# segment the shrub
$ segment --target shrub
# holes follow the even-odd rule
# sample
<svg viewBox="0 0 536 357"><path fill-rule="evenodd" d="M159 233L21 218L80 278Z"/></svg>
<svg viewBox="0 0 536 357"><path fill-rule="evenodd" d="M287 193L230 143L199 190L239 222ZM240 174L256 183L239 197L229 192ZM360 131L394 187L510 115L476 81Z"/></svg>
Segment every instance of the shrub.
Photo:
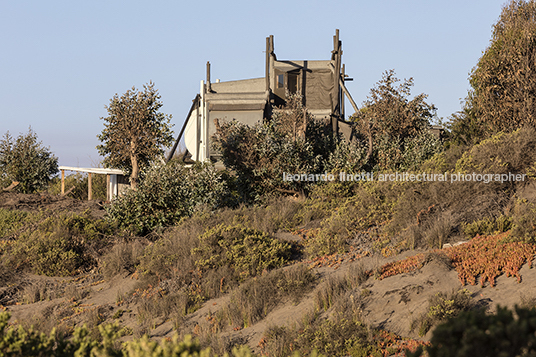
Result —
<svg viewBox="0 0 536 357"><path fill-rule="evenodd" d="M411 326L412 330L418 327L418 333L422 338L431 328L439 323L456 316L463 311L467 311L475 306L470 294L466 289L457 291L453 291L449 294L441 292L437 293L429 299L428 311L412 322Z"/></svg>
<svg viewBox="0 0 536 357"><path fill-rule="evenodd" d="M257 275L264 270L280 267L289 260L291 252L291 247L289 243L285 243L269 236L267 233L245 227L239 224L228 225L222 224L208 230L199 237L199 246L191 250L196 260L195 264L202 270L215 269L224 266L231 266L236 274L235 278L242 280L248 277Z"/></svg>
<svg viewBox="0 0 536 357"><path fill-rule="evenodd" d="M304 206L304 210L313 210L312 214L327 215L321 220L319 229L311 230L305 242L305 250L309 257L315 257L328 254L341 253L347 250L348 242L357 232L366 230L374 226L380 226L388 221L393 213L393 209L399 198L399 192L398 183L392 182L375 182L365 182L355 185L352 196L346 198L334 199L330 202L324 198L312 199L312 205L307 202ZM321 210L316 206L323 205Z"/></svg>
<svg viewBox="0 0 536 357"><path fill-rule="evenodd" d="M6 250L6 258L14 267L24 267L37 274L52 275L71 275L83 268L94 265L96 253L107 244L106 237L110 232L110 227L102 220L95 220L86 215L80 215L63 213L56 216L50 216L37 223L34 230L21 232Z"/></svg>
<svg viewBox="0 0 536 357"><path fill-rule="evenodd" d="M16 188L19 192L26 193L31 193L45 188L53 176L57 174L58 170L58 158L54 156L48 148L43 147L41 142L39 142L36 133L30 129L26 135L21 134L15 139L7 132L2 140L0 140L0 176L4 176L4 180L20 182Z"/></svg>
<svg viewBox="0 0 536 357"><path fill-rule="evenodd" d="M114 201L106 208L111 221L116 222L120 228L128 230L133 233L145 235L156 229L174 225L182 218L192 215L195 211L205 207L213 209L231 204L229 193L222 172L217 172L213 165L198 163L191 168L186 167L175 161L170 161L167 165L161 164L156 164L150 168L136 190L129 190Z"/></svg>
<svg viewBox="0 0 536 357"><path fill-rule="evenodd" d="M500 233L508 231L512 228L512 217L501 215L496 218L491 218L487 217L477 221L467 224L463 224L463 231L467 238L472 238L478 235L491 235Z"/></svg>
<svg viewBox="0 0 536 357"><path fill-rule="evenodd" d="M482 309L461 312L457 317L452 318L436 327L430 341L432 346L426 347L427 355L431 357L440 356L444 357L499 356L531 356L536 354L536 326L533 322L536 318L536 309L515 308L515 317L512 311L499 306L495 314L488 314ZM415 353L407 352L408 357L416 357L424 355L422 346Z"/></svg>
<svg viewBox="0 0 536 357"><path fill-rule="evenodd" d="M171 339L163 339L159 341L150 340L147 335L135 340L126 342L120 347L119 338L125 333L124 329L120 329L117 324L98 325L99 336L93 337L87 327L75 328L72 339L66 340L53 331L48 335L38 332L32 328L26 329L22 327L8 326L10 314L6 312L0 312L0 354L8 356L49 356L53 357L88 356L117 357L121 356L130 357L165 357L172 356L195 357L208 357L213 356L210 350L201 348L199 342L188 335L181 340L176 333ZM241 346L232 350L233 357L250 357L254 356L247 347Z"/></svg>

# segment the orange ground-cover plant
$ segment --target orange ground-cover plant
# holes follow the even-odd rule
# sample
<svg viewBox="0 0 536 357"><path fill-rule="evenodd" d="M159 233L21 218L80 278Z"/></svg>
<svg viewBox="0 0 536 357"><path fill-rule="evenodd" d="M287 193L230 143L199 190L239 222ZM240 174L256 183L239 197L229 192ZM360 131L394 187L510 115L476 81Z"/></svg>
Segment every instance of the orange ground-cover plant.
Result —
<svg viewBox="0 0 536 357"><path fill-rule="evenodd" d="M449 257L458 273L459 279L463 285L469 284L476 285L478 278L483 287L487 280L493 287L497 277L504 273L508 276L516 277L520 283L521 279L519 271L525 263L531 264L536 254L536 245L520 242L513 242L508 240L509 232L490 236L477 236L467 243L448 248L435 250L434 253L443 254ZM380 269L379 279L403 273L407 273L422 268L425 262L426 256L422 253L404 259L383 265Z"/></svg>
<svg viewBox="0 0 536 357"><path fill-rule="evenodd" d="M519 271L525 263L531 264L536 254L536 245L525 243L508 241L509 232L505 232L494 236L477 236L467 243L457 246L444 249L444 253L451 259L453 264L457 271L461 282L464 286L467 282L476 286L478 277L480 277L480 283L483 287L487 279L491 286L495 286L495 278L504 273L508 276L515 276L520 283L521 279Z"/></svg>

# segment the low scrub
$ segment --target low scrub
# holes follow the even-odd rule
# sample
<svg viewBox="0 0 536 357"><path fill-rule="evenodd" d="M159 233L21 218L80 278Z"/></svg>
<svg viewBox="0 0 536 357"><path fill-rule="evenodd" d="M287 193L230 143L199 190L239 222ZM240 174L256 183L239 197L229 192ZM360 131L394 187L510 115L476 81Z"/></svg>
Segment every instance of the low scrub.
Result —
<svg viewBox="0 0 536 357"><path fill-rule="evenodd" d="M15 268L24 268L34 273L52 276L65 276L74 274L95 265L95 260L102 248L108 245L108 235L111 229L104 220L95 220L84 214L80 215L74 214L63 213L47 217L39 222L34 224L33 229L20 232L17 236L4 247L2 251L10 265Z"/></svg>
<svg viewBox="0 0 536 357"><path fill-rule="evenodd" d="M187 336L181 341L177 334L171 339L163 339L159 341L150 340L146 335L140 338L120 344L119 338L126 332L116 324L99 325L99 336L93 337L87 327L76 328L71 339L65 339L53 331L48 335L38 332L32 328L26 329L20 326L8 326L9 314L3 311L0 315L0 354L8 356L49 356L68 357L73 356L132 357L166 357L170 356L197 357L216 357L209 349L203 349L197 340L193 340L191 336ZM253 357L252 352L247 347L241 346L232 350L232 355L236 357Z"/></svg>
<svg viewBox="0 0 536 357"><path fill-rule="evenodd" d="M215 269L225 266L233 267L237 278L240 280L260 274L265 270L280 267L290 260L291 250L291 244L273 238L264 232L249 228L239 224L228 225L222 224L208 230L199 237L199 246L191 250L196 260L195 265L203 271Z"/></svg>
<svg viewBox="0 0 536 357"><path fill-rule="evenodd" d="M440 292L436 294L429 299L429 305L426 312L412 322L411 326L412 330L417 329L420 337L424 336L430 329L438 324L458 315L463 311L469 310L475 307L475 303L472 299L471 294L465 289L457 291L453 291L449 293Z"/></svg>
<svg viewBox="0 0 536 357"><path fill-rule="evenodd" d="M516 308L512 311L499 306L496 313L488 315L484 309L479 309L463 312L436 327L430 341L430 345L424 348L420 347L415 353L405 353L409 357L416 357L423 356L423 349L429 357L449 357L494 356L532 356L536 354L536 329L533 322L536 318L536 309Z"/></svg>

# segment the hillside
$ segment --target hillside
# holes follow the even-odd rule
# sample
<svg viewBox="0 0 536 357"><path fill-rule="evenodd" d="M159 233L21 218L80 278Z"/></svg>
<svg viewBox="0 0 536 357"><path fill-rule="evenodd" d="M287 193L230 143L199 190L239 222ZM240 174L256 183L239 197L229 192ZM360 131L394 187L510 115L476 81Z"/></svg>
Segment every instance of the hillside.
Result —
<svg viewBox="0 0 536 357"><path fill-rule="evenodd" d="M247 313L237 319L232 317L232 306L237 303L237 287L191 308L180 307L180 302L167 299L174 290L172 279L158 279L157 285L149 284L147 278L140 275L140 267L110 275L102 261L94 268L71 277L50 277L28 273L21 269L9 272L4 270L0 299L4 309L12 314L10 322L49 331L54 327L68 334L74 326L87 324L94 335L98 325L117 321L128 333L121 339L129 340L145 333L152 338L170 338L175 334L192 334L200 339L201 343L221 353L234 345L246 344L256 353L264 352L270 355L285 355L285 335L305 339L303 331L313 327L319 331L327 328L325 324L330 321L343 325L349 321L343 320L358 317L378 350L390 355L403 346L413 346L430 338L432 329L421 337L417 328L411 328L412 322L428 312L430 299L439 293L451 294L462 289L466 290L474 306L486 307L492 312L497 304L509 307L534 304L536 274L531 267L531 259L524 262L520 272L521 281L500 271L493 287L489 282L473 285L460 283L460 267L455 267L452 260L441 258L441 252L469 245L465 242L454 248L441 249L380 250L362 236L351 241L346 253L328 255L311 260L301 254L294 257L291 264L262 274L252 281L260 280L258 295L274 294L261 279L301 266L309 268L298 273L302 279L310 271L311 281L284 297L275 297L276 302L265 296L263 310L254 321L247 321ZM30 212L47 212L52 215L64 210L101 217L103 212L98 204L51 196L2 193L0 197L1 208L9 210L24 210ZM416 256L426 257L414 270L381 278L383 272L389 270L387 264ZM293 242L297 248L307 246L307 228L293 233L275 232L276 239ZM531 198L535 186L531 182L522 189ZM325 332L317 348L332 340ZM139 241L141 245L148 247L156 243ZM312 227L319 225L312 220L308 225ZM224 215L240 215L231 211ZM177 312L185 308L184 316ZM355 325L351 333L357 333Z"/></svg>

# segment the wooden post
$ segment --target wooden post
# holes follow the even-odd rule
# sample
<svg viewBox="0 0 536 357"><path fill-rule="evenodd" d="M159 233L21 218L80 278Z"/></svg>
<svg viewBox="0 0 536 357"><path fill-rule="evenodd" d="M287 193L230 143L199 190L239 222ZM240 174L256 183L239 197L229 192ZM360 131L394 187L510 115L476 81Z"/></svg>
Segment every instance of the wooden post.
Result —
<svg viewBox="0 0 536 357"><path fill-rule="evenodd" d="M88 200L92 200L92 174L90 173L88 173Z"/></svg>
<svg viewBox="0 0 536 357"><path fill-rule="evenodd" d="M266 87L266 91L269 91L270 89L270 75L269 71L270 65L269 66L270 58L270 37L267 37L266 40L266 52L265 61L266 59L265 68L265 75Z"/></svg>
<svg viewBox="0 0 536 357"><path fill-rule="evenodd" d="M206 74L207 88L207 92L212 92L211 86L210 69L210 63L211 62L207 61L206 68Z"/></svg>
<svg viewBox="0 0 536 357"><path fill-rule="evenodd" d="M64 170L61 170L61 193L63 196L65 189L64 191L65 187L65 174Z"/></svg>
<svg viewBox="0 0 536 357"><path fill-rule="evenodd" d="M112 199L111 195L112 196L110 184L110 174L107 174L106 177L106 199L107 201L111 201Z"/></svg>

